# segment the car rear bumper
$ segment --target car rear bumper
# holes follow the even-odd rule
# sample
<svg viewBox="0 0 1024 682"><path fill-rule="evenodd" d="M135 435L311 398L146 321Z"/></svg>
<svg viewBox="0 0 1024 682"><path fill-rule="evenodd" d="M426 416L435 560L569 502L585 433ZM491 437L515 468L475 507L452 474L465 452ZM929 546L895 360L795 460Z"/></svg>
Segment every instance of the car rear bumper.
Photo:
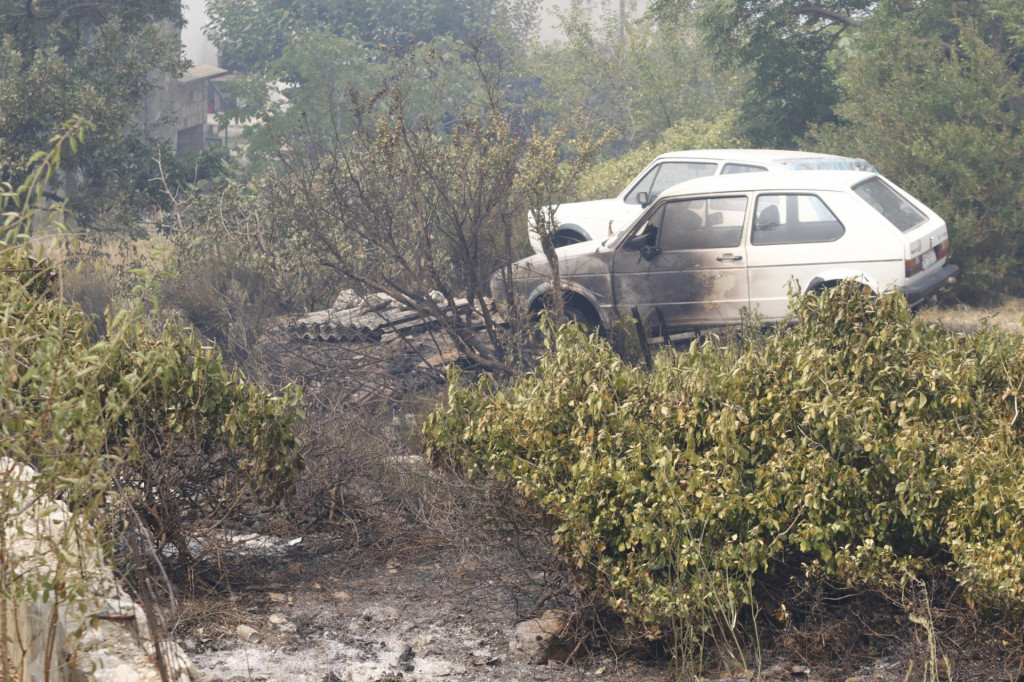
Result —
<svg viewBox="0 0 1024 682"><path fill-rule="evenodd" d="M941 268L910 284L897 287L905 296L911 306L915 306L942 289L953 284L960 270L956 264L945 264Z"/></svg>

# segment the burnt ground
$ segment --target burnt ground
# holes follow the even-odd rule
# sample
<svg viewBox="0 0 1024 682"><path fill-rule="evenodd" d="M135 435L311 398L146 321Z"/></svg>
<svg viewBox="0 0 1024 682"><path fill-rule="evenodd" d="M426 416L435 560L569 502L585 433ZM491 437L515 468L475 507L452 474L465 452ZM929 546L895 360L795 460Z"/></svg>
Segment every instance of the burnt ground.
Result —
<svg viewBox="0 0 1024 682"><path fill-rule="evenodd" d="M671 667L667 661L636 656L636 646L618 651L614 632L602 632L603 625L548 546L546 524L503 488L463 481L434 471L420 456L389 456L386 448L373 454L384 459L355 484L366 496L353 495L346 510L336 506L333 519L319 518L312 533L291 537L308 518L305 514L257 518L220 541L218 560L222 575L183 601L173 632L206 680L350 680L358 682L405 680L575 680L591 676L607 680L671 680ZM509 654L509 638L514 624L551 608L575 614L563 638L567 662L532 666L515 662ZM252 628L256 634L239 633L239 625Z"/></svg>
<svg viewBox="0 0 1024 682"><path fill-rule="evenodd" d="M550 680L665 681L679 679L669 656L639 643L622 641L616 620L605 613L603 621L568 582L562 566L539 546L526 548L494 532L491 546L440 540L417 542L413 536L384 553L341 546L335 534L313 534L292 547L280 542L236 573L232 588L185 600L174 636L190 654L203 680L228 682L242 680L390 682L440 680ZM843 598L820 595L805 602L801 621L764 633L760 649L748 637L743 649L708 647L702 680L762 679L776 681L842 680L846 682L904 682L908 680L1021 680L1024 661L1007 640L1019 640L1019 633L977 626L964 614L933 610L934 632L910 620L911 614L878 600L864 599L846 609ZM515 661L508 651L513 625L548 608L563 608L579 616L565 635L565 648L576 650L568 662L534 666ZM249 639L237 626L249 626L257 633ZM479 528L467 531L479 540ZM852 603L859 597L843 593Z"/></svg>
<svg viewBox="0 0 1024 682"><path fill-rule="evenodd" d="M693 668L676 670L669 655L650 643L626 638L616 616L590 603L549 547L547 524L504 488L454 477L433 469L417 454L416 423L441 386L428 363L407 358L398 344L301 345L280 335L249 372L266 380L302 379L312 415L307 428L307 469L296 496L271 512L257 511L218 543L215 559L196 573L203 577L190 592L180 589L178 610L167 623L205 680L353 681L500 680L670 680L684 678ZM1024 680L1024 651L1021 627L978 622L973 613L945 606L941 595L894 604L891 600L818 585L791 575L791 582L778 588L794 606L788 618L770 619L771 631L747 632L737 643L704 646L702 679L839 680L850 682L924 680ZM531 666L514 660L508 649L514 624L550 609L562 610L572 616L562 639L568 661ZM420 395L398 403L395 395Z"/></svg>
<svg viewBox="0 0 1024 682"><path fill-rule="evenodd" d="M637 661L616 661L608 651L567 664L526 665L509 660L508 649L510 627L530 609L523 608L540 595L527 593L515 578L531 580L529 589L543 590L544 576L510 575L505 571L518 568L499 558L442 553L355 567L336 555L290 557L266 574L266 582L238 594L230 612L263 636L258 643L241 641L230 619L216 625L193 628L180 640L206 679L301 680L394 680L566 680L594 676L609 680L670 679L664 665L647 666Z"/></svg>

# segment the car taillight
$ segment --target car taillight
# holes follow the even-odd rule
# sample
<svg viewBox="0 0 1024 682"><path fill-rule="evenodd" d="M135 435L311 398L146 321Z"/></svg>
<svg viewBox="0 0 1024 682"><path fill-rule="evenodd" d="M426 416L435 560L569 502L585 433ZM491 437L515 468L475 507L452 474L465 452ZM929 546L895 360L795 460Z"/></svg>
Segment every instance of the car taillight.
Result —
<svg viewBox="0 0 1024 682"><path fill-rule="evenodd" d="M905 276L908 278L930 267L939 260L948 256L950 251L949 240L946 239L934 248L925 251L917 257L905 260Z"/></svg>
<svg viewBox="0 0 1024 682"><path fill-rule="evenodd" d="M922 271L922 266L921 257L919 256L914 258L905 260L905 277L908 278Z"/></svg>

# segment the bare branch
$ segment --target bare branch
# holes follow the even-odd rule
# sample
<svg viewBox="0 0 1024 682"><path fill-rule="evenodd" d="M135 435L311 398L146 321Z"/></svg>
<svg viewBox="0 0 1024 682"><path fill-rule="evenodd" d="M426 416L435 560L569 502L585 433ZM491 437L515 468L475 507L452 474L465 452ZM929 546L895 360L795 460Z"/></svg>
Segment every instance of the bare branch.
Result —
<svg viewBox="0 0 1024 682"><path fill-rule="evenodd" d="M813 5L805 5L790 9L790 13L794 15L812 15L828 19L835 23L840 24L844 27L852 27L860 25L857 21L844 14Z"/></svg>

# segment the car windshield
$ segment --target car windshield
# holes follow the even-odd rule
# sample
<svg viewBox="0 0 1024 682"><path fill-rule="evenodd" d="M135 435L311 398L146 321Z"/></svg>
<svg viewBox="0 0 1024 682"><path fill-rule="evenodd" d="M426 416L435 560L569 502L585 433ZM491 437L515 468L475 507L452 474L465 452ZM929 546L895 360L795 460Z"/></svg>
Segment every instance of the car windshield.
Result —
<svg viewBox="0 0 1024 682"><path fill-rule="evenodd" d="M646 202L650 203L663 191L667 188L685 181L705 176L714 175L717 169L717 164L712 162L688 162L666 161L659 164L646 173L633 187L625 198L625 204L642 204L639 193L647 193Z"/></svg>
<svg viewBox="0 0 1024 682"><path fill-rule="evenodd" d="M863 199L902 232L907 232L925 221L926 216L879 178L872 178L859 184L853 188L855 193Z"/></svg>
<svg viewBox="0 0 1024 682"><path fill-rule="evenodd" d="M611 249L615 249L630 236L637 233L633 226L640 225L646 225L656 211L661 209L658 205L650 206L639 217L636 221L630 224L627 228L615 233L602 242L602 246Z"/></svg>

